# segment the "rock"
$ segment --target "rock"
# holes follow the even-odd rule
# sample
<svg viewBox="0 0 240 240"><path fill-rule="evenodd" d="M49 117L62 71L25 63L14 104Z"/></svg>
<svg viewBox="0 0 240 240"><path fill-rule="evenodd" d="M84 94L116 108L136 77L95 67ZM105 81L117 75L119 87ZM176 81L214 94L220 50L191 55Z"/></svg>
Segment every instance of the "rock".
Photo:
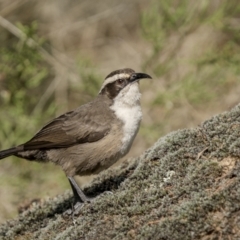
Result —
<svg viewBox="0 0 240 240"><path fill-rule="evenodd" d="M117 168L108 170L100 174L85 191L89 196L112 190L113 194L101 194L93 202L84 204L78 216L72 217L64 217L62 213L71 206L72 197L70 192L45 201L35 201L16 219L7 222L0 226L0 239L132 239L231 239L240 237L240 165L239 161L240 151L240 104L230 111L220 114L205 122L195 129L186 129L173 132L160 139L140 157L135 159L130 159Z"/></svg>

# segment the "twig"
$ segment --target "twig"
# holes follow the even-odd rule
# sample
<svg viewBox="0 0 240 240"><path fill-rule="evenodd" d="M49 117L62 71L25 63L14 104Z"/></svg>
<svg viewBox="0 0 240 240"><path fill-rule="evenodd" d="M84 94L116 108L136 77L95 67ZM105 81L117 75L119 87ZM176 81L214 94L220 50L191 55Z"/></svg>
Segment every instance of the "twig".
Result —
<svg viewBox="0 0 240 240"><path fill-rule="evenodd" d="M207 149L208 151L208 147L204 148L201 152L198 153L196 160L199 160L200 158Z"/></svg>
<svg viewBox="0 0 240 240"><path fill-rule="evenodd" d="M28 38L26 34L13 24L9 21L0 15L0 26L1 26L10 32L19 39L26 40L27 45L31 47L37 47L42 56L49 64L55 66L53 65L59 64L63 67L69 69L69 67L66 67L65 64L64 64L59 61L54 57L51 55L33 39L32 38Z"/></svg>
<svg viewBox="0 0 240 240"><path fill-rule="evenodd" d="M31 47L36 47L42 56L44 60L50 64L54 69L65 69L67 73L71 68L72 72L73 73L68 75L71 76L74 72L72 61L69 60L67 61L71 63L67 66L58 60L58 59L62 59L64 57L65 61L68 58L61 53L55 49L54 50L54 54L58 56L58 58L54 57L50 54L33 39L32 38L28 38L26 34L13 24L9 21L0 15L0 25L11 33L18 38L26 41L27 45ZM43 107L46 102L56 89L58 85L56 83L56 78L49 86L45 92L40 99L38 103L34 109L32 113L36 113L39 109ZM73 75L77 75L78 80L79 78L80 77L76 74Z"/></svg>
<svg viewBox="0 0 240 240"><path fill-rule="evenodd" d="M17 1L10 2L7 6L2 9L1 8L0 15L5 16L12 12L16 9L20 7L22 5L28 1L29 0L15 0Z"/></svg>
<svg viewBox="0 0 240 240"><path fill-rule="evenodd" d="M85 19L78 21L74 23L71 23L71 25L60 29L55 30L49 33L49 35L55 34L57 30L59 32L60 32L71 29L71 30L75 28L80 28L86 26L90 27L89 26L89 24L94 23L100 20L108 17L114 14L116 14L116 12L120 12L124 10L126 8L126 4L119 4L119 5L110 9L108 9L102 12L96 14L92 16L88 17Z"/></svg>

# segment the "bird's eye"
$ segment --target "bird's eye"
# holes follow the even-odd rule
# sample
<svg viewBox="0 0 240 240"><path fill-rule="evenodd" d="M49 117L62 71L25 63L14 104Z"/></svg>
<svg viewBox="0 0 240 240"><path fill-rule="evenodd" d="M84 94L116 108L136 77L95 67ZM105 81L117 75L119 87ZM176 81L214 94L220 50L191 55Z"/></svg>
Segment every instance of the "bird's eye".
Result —
<svg viewBox="0 0 240 240"><path fill-rule="evenodd" d="M124 79L119 79L116 81L120 84L122 84L124 81Z"/></svg>

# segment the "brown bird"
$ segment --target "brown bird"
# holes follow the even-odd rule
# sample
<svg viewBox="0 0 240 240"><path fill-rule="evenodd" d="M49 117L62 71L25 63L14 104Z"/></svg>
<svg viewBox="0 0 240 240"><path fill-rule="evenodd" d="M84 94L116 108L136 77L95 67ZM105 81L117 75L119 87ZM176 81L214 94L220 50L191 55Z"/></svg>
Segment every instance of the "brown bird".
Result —
<svg viewBox="0 0 240 240"><path fill-rule="evenodd" d="M76 175L85 175L96 174L109 167L122 157L128 153L139 128L142 116L140 102L139 79L152 78L144 73L137 73L131 69L127 68L114 71L108 75L105 79L98 95L94 100L60 116L54 119L47 124L39 131L27 142L18 146L6 150L0 151L0 160L12 155L32 161L48 162L49 161L61 166L67 177L72 188L75 200L74 211L84 202L89 200L88 198L79 187L73 177Z"/></svg>

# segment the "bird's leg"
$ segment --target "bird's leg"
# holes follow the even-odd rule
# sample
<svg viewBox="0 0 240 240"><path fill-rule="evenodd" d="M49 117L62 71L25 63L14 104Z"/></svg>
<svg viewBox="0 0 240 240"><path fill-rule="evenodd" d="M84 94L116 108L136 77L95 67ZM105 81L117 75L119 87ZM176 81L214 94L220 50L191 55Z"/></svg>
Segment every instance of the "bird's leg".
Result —
<svg viewBox="0 0 240 240"><path fill-rule="evenodd" d="M64 214L65 215L78 215L78 214L80 210L83 205L84 202L90 202L92 199L86 196L83 191L82 191L73 177L71 177L67 176L71 186L73 192L74 198L74 204L72 208L72 209L67 210Z"/></svg>
<svg viewBox="0 0 240 240"><path fill-rule="evenodd" d="M81 206L85 202L90 202L92 199L86 196L79 186L78 185L74 178L72 177L68 177L68 179L70 183L74 196L75 201L74 204L74 211Z"/></svg>
<svg viewBox="0 0 240 240"><path fill-rule="evenodd" d="M72 177L67 176L71 186L73 192L74 198L74 206L70 209L65 212L65 214L69 215L71 214L75 215L76 214L77 216L80 210L83 205L84 202L91 202L94 198L95 197L90 197L86 196L79 186L78 185L74 178ZM111 192L107 191L103 193L109 193L114 194Z"/></svg>

